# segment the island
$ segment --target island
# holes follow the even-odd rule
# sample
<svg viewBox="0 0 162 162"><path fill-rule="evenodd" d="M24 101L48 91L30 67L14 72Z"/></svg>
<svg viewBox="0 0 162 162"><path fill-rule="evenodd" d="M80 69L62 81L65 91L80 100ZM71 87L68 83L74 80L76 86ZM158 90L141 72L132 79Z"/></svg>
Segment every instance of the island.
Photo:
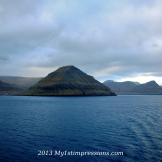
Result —
<svg viewBox="0 0 162 162"><path fill-rule="evenodd" d="M115 96L116 94L109 88L92 77L93 76L88 75L79 69L74 66L70 65L71 66L64 66L49 74L48 75L26 91L23 95L32 96Z"/></svg>

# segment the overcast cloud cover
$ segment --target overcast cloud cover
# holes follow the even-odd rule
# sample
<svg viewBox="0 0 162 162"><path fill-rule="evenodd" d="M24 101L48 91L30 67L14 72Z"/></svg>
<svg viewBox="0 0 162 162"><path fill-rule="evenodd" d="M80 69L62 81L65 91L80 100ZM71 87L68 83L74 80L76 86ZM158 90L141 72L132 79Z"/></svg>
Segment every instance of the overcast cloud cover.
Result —
<svg viewBox="0 0 162 162"><path fill-rule="evenodd" d="M162 84L162 0L156 0L76 0L0 0L0 75L40 76L44 76L60 66L67 65L74 65L78 67L102 81L106 79L122 80L134 80L142 82L155 79L158 83Z"/></svg>

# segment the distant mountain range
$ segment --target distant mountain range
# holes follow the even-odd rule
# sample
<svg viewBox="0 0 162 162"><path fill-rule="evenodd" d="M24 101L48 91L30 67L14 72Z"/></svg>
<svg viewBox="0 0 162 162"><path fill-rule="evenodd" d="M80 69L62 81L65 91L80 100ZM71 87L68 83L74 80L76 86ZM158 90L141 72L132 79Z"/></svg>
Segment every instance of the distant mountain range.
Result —
<svg viewBox="0 0 162 162"><path fill-rule="evenodd" d="M110 80L103 82L103 84L105 84L107 86L113 91L117 94L122 94L129 95L134 94L143 95L147 94L145 95L157 95L162 94L162 87L158 85L155 81L151 81L143 84L141 84L137 82L126 81L124 82L117 82Z"/></svg>
<svg viewBox="0 0 162 162"><path fill-rule="evenodd" d="M110 89L103 84L96 80L91 76L83 72L79 69L73 66L64 66L49 74L44 78L42 79L37 83L26 91L25 95L34 96L109 96L116 95Z"/></svg>
<svg viewBox="0 0 162 162"><path fill-rule="evenodd" d="M162 87L158 85L155 81L151 81L143 84L136 82L127 81L123 82L117 82L110 80L105 81L103 84L96 80L91 76L83 72L79 69L73 66L64 66L49 74L44 78L24 77L4 76L0 76L0 95L21 95L44 96L89 96L114 95L116 94L131 95L135 94L140 95L161 95L162 93Z"/></svg>
<svg viewBox="0 0 162 162"><path fill-rule="evenodd" d="M23 91L21 90L23 89L20 89L16 87L15 86L8 83L6 83L2 81L0 81L0 95L15 95Z"/></svg>
<svg viewBox="0 0 162 162"><path fill-rule="evenodd" d="M0 76L0 81L13 85L18 88L22 89L26 89L32 86L37 83L40 79L43 79L41 78L28 77L24 77L10 76Z"/></svg>

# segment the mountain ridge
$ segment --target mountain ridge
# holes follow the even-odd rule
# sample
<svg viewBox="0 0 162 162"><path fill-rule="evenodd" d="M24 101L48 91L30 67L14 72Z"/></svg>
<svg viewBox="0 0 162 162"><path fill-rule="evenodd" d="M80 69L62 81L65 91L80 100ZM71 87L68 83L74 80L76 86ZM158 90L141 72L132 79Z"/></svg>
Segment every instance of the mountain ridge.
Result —
<svg viewBox="0 0 162 162"><path fill-rule="evenodd" d="M18 88L14 85L4 82L0 80L0 95L18 95L16 94L21 93L19 92L23 90L19 88Z"/></svg>
<svg viewBox="0 0 162 162"><path fill-rule="evenodd" d="M36 83L42 78L40 77L30 77L14 76L0 76L0 80L6 83L13 85L18 88L25 89L27 89Z"/></svg>
<svg viewBox="0 0 162 162"><path fill-rule="evenodd" d="M141 94L146 95L144 94L152 95L150 94L155 95L161 95L162 93L162 87L157 84L156 81L153 80L145 83L141 84L137 82L133 82L129 81L120 82L110 81L108 80L103 83L104 84L112 89L115 93L120 94L139 94L139 95Z"/></svg>
<svg viewBox="0 0 162 162"><path fill-rule="evenodd" d="M29 89L25 94L25 95L38 96L107 96L111 95L110 96L116 95L110 89L98 81L94 79L95 78L89 75L88 75L79 69L74 66L71 65L65 66L59 68L55 71L49 74L44 78L42 79L36 84Z"/></svg>

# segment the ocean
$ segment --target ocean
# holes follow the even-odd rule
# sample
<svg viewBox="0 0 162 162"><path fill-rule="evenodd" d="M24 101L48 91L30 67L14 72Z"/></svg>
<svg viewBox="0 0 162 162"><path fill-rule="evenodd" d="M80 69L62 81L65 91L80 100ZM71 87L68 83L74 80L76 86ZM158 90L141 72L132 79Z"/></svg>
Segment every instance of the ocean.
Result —
<svg viewBox="0 0 162 162"><path fill-rule="evenodd" d="M33 97L11 96L0 96L0 162L48 162L52 161L57 162L158 162L162 161L162 96L158 95L134 95L130 96L124 95L122 96L106 97Z"/></svg>

